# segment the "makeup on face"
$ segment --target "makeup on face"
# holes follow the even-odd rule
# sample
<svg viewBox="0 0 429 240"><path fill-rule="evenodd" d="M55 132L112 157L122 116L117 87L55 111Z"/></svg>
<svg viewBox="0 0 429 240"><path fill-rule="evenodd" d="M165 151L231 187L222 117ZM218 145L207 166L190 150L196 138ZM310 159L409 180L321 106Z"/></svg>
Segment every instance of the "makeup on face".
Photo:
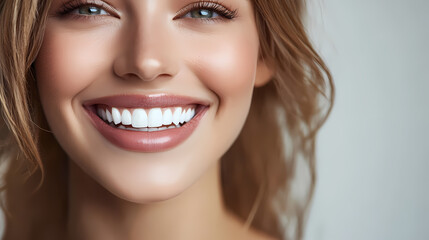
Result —
<svg viewBox="0 0 429 240"><path fill-rule="evenodd" d="M175 17L171 20L175 20L183 18L189 18L202 20L207 22L214 21L227 21L236 18L238 10L227 6L223 3L217 0L211 0L207 1L199 0L198 1L190 2L176 12ZM71 0L65 1L60 6L52 15L64 19L69 18L76 19L84 19L89 20L94 17L110 16L118 18L121 18L121 13L114 7L104 1L100 1L92 0L94 1L82 0Z"/></svg>
<svg viewBox="0 0 429 240"><path fill-rule="evenodd" d="M203 1L199 0L54 0L51 8L41 49L35 63L39 94L43 110L51 131L68 157L101 185L117 196L130 201L142 203L149 201L167 199L184 191L216 165L238 136L246 120L251 102L258 62L259 40L251 2L246 0Z"/></svg>
<svg viewBox="0 0 429 240"><path fill-rule="evenodd" d="M83 105L97 130L107 139L112 143L121 148L128 150L142 152L149 152L164 151L174 147L186 140L193 132L201 119L209 108L209 103L201 100L183 96L160 94L158 95L127 95L109 96L87 101Z"/></svg>

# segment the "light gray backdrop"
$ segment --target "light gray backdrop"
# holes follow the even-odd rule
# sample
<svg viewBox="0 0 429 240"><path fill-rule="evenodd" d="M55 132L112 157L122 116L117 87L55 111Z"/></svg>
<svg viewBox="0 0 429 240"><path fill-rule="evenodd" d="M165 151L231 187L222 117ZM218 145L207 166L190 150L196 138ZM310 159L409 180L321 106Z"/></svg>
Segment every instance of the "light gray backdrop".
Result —
<svg viewBox="0 0 429 240"><path fill-rule="evenodd" d="M429 239L429 60L429 0L309 0L310 12L309 25L313 40L332 70L337 89L337 99L331 116L318 138L318 181L305 240L382 240Z"/></svg>

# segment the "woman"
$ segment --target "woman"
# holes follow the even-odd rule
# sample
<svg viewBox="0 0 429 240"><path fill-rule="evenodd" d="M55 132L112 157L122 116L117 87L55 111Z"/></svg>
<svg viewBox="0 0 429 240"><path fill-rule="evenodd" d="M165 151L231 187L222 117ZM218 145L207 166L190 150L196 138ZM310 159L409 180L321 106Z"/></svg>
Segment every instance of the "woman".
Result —
<svg viewBox="0 0 429 240"><path fill-rule="evenodd" d="M227 0L221 1L161 0L30 0L22 1L4 0L1 5L0 93L4 123L1 130L2 158L7 165L4 177L4 208L6 215L5 239L302 239L304 219L314 185L314 137L331 108L333 88L329 71L311 46L302 24L303 2L288 0ZM300 158L305 159L312 176L305 199L298 199L291 193L296 164Z"/></svg>

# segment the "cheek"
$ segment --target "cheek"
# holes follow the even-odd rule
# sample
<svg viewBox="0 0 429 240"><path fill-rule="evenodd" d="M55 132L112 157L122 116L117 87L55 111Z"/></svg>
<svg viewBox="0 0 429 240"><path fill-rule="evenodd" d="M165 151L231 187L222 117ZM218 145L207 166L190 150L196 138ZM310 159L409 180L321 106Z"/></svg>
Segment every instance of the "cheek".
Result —
<svg viewBox="0 0 429 240"><path fill-rule="evenodd" d="M77 146L73 139L82 139L85 133L79 125L83 120L84 115L79 114L80 104L76 97L92 84L96 78L103 74L109 73L108 68L109 57L106 52L106 43L100 40L100 34L88 32L81 32L79 33L63 29L55 25L55 23L49 23L46 29L43 43L35 62L36 76L39 94L44 113L51 129L62 146ZM104 33L103 37L107 37Z"/></svg>
<svg viewBox="0 0 429 240"><path fill-rule="evenodd" d="M257 66L259 41L256 29L252 28L253 24L241 24L241 29L237 28L233 28L223 34L214 34L198 41L192 41L193 48L191 56L194 64L190 67L204 85L217 96L218 100L217 106L212 106L216 109L215 122L212 126L215 131L210 133L216 139L223 139L217 143L219 148L213 147L216 150L224 153L235 140L242 128L247 117L251 102Z"/></svg>
<svg viewBox="0 0 429 240"><path fill-rule="evenodd" d="M190 69L205 86L205 87L215 94L218 99L217 103L212 107L214 114L207 131L202 135L207 136L207 141L199 141L200 146L204 149L207 156L217 156L220 158L229 148L233 143L239 134L247 117L251 102L256 72L259 45L257 31L249 28L244 30L234 29L226 34L215 34L202 38L197 41L189 39L187 42L193 44L187 46L188 54L181 54L188 57L187 62Z"/></svg>
<svg viewBox="0 0 429 240"><path fill-rule="evenodd" d="M48 25L43 44L35 63L38 85L42 101L48 102L44 98L49 98L49 101L54 99L60 103L72 98L83 89L91 84L91 80L96 78L96 75L103 71L105 64L102 62L107 62L108 56L105 56L103 49L107 49L103 45L103 41L100 41L100 36L96 34L77 34L73 32L68 32Z"/></svg>
<svg viewBox="0 0 429 240"><path fill-rule="evenodd" d="M254 40L248 40L253 38L243 38L250 35L237 33L229 38L224 36L214 37L209 40L193 45L198 47L194 52L199 54L194 57L195 63L193 72L199 74L198 78L222 100L221 103L222 104L229 100L251 95L255 77L255 72L257 60L258 48L258 42Z"/></svg>

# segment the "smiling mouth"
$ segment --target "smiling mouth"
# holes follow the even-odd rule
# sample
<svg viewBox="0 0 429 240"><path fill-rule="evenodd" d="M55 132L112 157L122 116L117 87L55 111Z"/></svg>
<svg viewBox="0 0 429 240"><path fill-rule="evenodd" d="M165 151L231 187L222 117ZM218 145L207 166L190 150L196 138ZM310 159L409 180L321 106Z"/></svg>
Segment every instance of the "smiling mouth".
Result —
<svg viewBox="0 0 429 240"><path fill-rule="evenodd" d="M179 128L193 119L196 114L196 110L199 105L191 105L182 107L154 108L147 109L141 108L130 108L110 107L106 105L98 104L95 108L97 115L105 122L111 126L116 128L133 131L140 131L147 132L160 131L170 129Z"/></svg>
<svg viewBox="0 0 429 240"><path fill-rule="evenodd" d="M93 125L103 137L113 144L123 149L141 152L156 152L168 150L186 141L196 129L210 106L208 102L202 100L181 96L159 94L157 95L124 95L110 96L86 101L83 106Z"/></svg>

